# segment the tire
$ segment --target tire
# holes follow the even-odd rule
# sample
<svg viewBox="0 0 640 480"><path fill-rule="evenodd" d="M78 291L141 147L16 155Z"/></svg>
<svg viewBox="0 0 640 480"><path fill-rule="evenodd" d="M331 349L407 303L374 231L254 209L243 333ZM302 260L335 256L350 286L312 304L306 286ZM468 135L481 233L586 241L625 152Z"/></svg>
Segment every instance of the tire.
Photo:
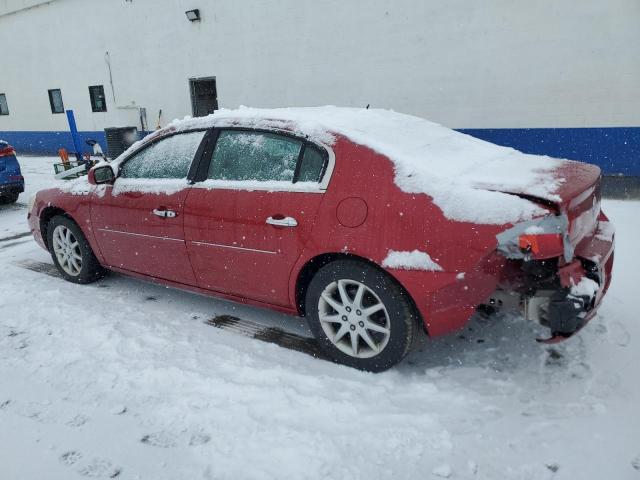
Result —
<svg viewBox="0 0 640 480"><path fill-rule="evenodd" d="M312 279L306 292L306 316L310 327L322 350L330 360L362 370L374 372L384 371L400 362L411 349L418 329L418 316L409 295L384 271L366 263L355 260L339 260L330 263L321 268Z"/></svg>
<svg viewBox="0 0 640 480"><path fill-rule="evenodd" d="M106 270L100 265L83 233L78 225L68 217L59 215L52 218L47 225L47 243L55 265L64 279L71 282L81 284L88 284L100 279L106 274Z"/></svg>
<svg viewBox="0 0 640 480"><path fill-rule="evenodd" d="M10 193L8 194L0 197L0 204L11 204L17 202L17 201L19 197L19 193Z"/></svg>

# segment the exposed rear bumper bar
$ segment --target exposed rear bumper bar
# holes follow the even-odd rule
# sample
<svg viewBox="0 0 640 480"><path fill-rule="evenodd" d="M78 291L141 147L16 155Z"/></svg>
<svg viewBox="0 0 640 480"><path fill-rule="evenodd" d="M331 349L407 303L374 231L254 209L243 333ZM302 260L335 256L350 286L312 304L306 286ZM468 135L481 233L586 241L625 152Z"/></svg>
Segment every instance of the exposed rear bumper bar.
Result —
<svg viewBox="0 0 640 480"><path fill-rule="evenodd" d="M594 298L573 298L570 294L563 298L555 299L550 300L548 308L547 319L547 325L551 331L551 336L546 339L537 339L537 341L544 343L557 343L566 339L572 336L583 328L590 319L594 317L597 310L597 305L589 310L589 305L593 302Z"/></svg>
<svg viewBox="0 0 640 480"><path fill-rule="evenodd" d="M577 324L576 329L569 333L562 333L556 332L554 333L548 338L545 339L539 338L535 340L541 343L552 344L559 343L569 338L578 332L594 317L597 312L597 307L587 313L587 315Z"/></svg>
<svg viewBox="0 0 640 480"><path fill-rule="evenodd" d="M566 339L573 335L586 325L595 315L610 285L614 254L614 241L613 234L610 230L606 216L601 215L596 234L582 241L576 248L576 260L560 269L559 274L561 283L566 293L557 292L555 296L550 299L547 314L546 322L551 331L551 337L537 340L546 343L556 343ZM585 278L597 282L597 288L590 292L578 291L575 286L579 284Z"/></svg>
<svg viewBox="0 0 640 480"><path fill-rule="evenodd" d="M601 213L595 232L576 245L572 261L565 263L560 258L551 278L552 271L545 270L528 269L524 278L510 271L510 275L483 304L496 309L518 311L526 318L550 329L550 338L536 339L540 342L549 343L557 343L570 337L582 329L595 315L610 285L614 254L614 232L605 215ZM533 272L537 276L532 280ZM554 264L547 262L547 267Z"/></svg>

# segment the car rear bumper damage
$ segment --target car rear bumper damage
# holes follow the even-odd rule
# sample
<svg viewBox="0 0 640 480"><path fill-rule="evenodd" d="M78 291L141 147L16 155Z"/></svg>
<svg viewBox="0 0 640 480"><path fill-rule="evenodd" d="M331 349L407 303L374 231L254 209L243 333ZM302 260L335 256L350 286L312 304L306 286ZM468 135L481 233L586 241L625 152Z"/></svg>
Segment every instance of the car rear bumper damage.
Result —
<svg viewBox="0 0 640 480"><path fill-rule="evenodd" d="M517 310L526 318L549 328L550 337L538 341L549 343L559 342L575 334L594 317L610 284L614 253L614 234L606 216L601 213L594 232L575 246L570 262L561 257L542 260L527 259L523 260L510 260L512 268L507 268L498 288L485 303L491 307L503 310Z"/></svg>
<svg viewBox="0 0 640 480"><path fill-rule="evenodd" d="M569 265L572 271L569 282L562 285L562 289L554 292L548 296L539 296L530 298L525 301L524 314L525 318L536 321L548 327L551 332L551 337L539 341L550 343L561 341L573 335L583 327L594 317L608 288L613 261L613 247L606 255L604 264L599 264L584 258L577 260Z"/></svg>
<svg viewBox="0 0 640 480"><path fill-rule="evenodd" d="M550 303L549 320L549 326L553 336L545 341L550 342L559 341L570 336L582 328L590 320L594 317L610 285L614 258L614 241L612 229L606 217L602 215L595 234L581 242L576 249L576 260L564 266L559 269L559 278L563 291L567 291L566 296L560 299L555 299Z"/></svg>

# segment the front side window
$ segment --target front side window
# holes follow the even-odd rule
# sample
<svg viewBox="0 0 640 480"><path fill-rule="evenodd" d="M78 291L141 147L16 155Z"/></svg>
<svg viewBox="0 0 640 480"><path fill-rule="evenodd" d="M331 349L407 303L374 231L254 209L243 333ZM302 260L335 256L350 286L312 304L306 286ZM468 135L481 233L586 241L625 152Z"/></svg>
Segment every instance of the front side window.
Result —
<svg viewBox="0 0 640 480"><path fill-rule="evenodd" d="M9 113L7 101L6 96L4 93L0 93L0 115L8 115Z"/></svg>
<svg viewBox="0 0 640 480"><path fill-rule="evenodd" d="M62 99L61 90L59 89L52 89L48 91L49 99L50 103L51 111L54 114L64 113L64 107Z"/></svg>
<svg viewBox="0 0 640 480"><path fill-rule="evenodd" d="M104 95L104 89L102 85L98 85L96 86L90 86L89 89L91 106L93 112L107 112L105 93Z"/></svg>
<svg viewBox="0 0 640 480"><path fill-rule="evenodd" d="M186 133L177 134L156 142L138 153L124 163L120 172L120 177L125 178L168 179L185 179L198 148L205 134L204 130Z"/></svg>
<svg viewBox="0 0 640 480"><path fill-rule="evenodd" d="M240 181L250 180L255 181L279 181L292 182L303 141L281 135L271 133L236 130L223 130L219 134L213 154L208 173L208 179Z"/></svg>

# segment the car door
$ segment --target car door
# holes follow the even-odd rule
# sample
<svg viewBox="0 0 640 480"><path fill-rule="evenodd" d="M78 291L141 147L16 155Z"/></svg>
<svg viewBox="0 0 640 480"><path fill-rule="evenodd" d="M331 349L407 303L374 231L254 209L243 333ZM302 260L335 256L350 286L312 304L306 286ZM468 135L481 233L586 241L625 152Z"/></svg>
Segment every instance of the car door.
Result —
<svg viewBox="0 0 640 480"><path fill-rule="evenodd" d="M96 195L92 201L91 219L98 247L107 265L154 277L191 285L196 283L185 247L183 207L190 188L187 177L197 151L202 142L206 131L193 131L160 138L125 160L121 165L115 183L106 187L103 195Z"/></svg>
<svg viewBox="0 0 640 480"><path fill-rule="evenodd" d="M186 245L199 286L232 295L277 305L290 305L289 282L291 272L305 245L312 240L311 236L317 211L321 203L326 185L327 169L333 158L327 150L301 139L283 134L263 131L236 129L223 129L215 132L215 144L203 158L207 163L204 172L205 180L194 185L186 200L184 214Z"/></svg>

